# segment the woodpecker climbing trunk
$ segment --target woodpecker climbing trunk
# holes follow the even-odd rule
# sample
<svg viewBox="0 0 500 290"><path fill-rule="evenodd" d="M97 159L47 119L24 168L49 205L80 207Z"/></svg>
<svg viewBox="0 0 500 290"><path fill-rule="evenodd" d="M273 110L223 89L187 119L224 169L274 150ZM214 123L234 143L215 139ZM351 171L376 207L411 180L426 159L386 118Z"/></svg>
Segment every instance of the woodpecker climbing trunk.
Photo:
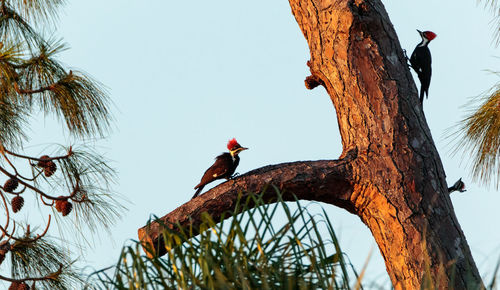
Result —
<svg viewBox="0 0 500 290"><path fill-rule="evenodd" d="M326 89L335 107L344 150L340 160L290 163L261 168L243 175L233 182L220 185L163 217L162 222L197 223L201 212L208 212L218 217L224 209L232 209L237 191L258 191L270 183L288 192L295 192L300 199L316 200L340 206L357 215L370 229L384 258L388 273L396 289L418 289L425 283L430 283L440 289L468 289L482 284L468 245L456 217L449 197L443 168L420 105L415 84L410 73L396 34L383 5L380 0L289 0L292 11L309 45L311 75L306 80L306 87L311 89L319 85ZM154 223L139 230L139 239L156 245L158 253L164 252L159 241L159 225Z"/></svg>
<svg viewBox="0 0 500 290"><path fill-rule="evenodd" d="M336 109L344 153L355 148L359 155L352 162L354 177L357 181L350 199L354 203L355 212L370 229L384 258L387 270L396 289L419 289L425 279L432 279L432 283L442 290L454 285L456 289L465 289L472 285L480 285L481 281L467 243L456 217L448 194L443 167L418 101L416 88L406 64L397 36L381 1L377 0L338 1L324 0L289 0L292 11L309 45L311 57L309 64L312 75L325 87Z"/></svg>

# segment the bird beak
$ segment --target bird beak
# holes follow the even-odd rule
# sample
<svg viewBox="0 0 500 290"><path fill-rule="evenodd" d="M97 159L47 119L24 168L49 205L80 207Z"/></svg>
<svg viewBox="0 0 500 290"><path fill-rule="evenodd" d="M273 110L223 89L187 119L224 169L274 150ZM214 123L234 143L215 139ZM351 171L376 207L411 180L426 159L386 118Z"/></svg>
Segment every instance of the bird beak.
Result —
<svg viewBox="0 0 500 290"><path fill-rule="evenodd" d="M423 32L417 29L416 29L419 34L422 35L423 33Z"/></svg>
<svg viewBox="0 0 500 290"><path fill-rule="evenodd" d="M231 150L232 154L238 154L243 151L249 149L245 147L240 147L236 149L232 151Z"/></svg>

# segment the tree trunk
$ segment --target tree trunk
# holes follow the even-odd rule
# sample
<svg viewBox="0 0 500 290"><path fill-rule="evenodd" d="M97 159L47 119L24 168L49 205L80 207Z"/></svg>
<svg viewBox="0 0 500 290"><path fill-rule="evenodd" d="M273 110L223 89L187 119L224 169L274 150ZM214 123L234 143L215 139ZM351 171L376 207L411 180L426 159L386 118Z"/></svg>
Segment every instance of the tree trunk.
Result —
<svg viewBox="0 0 500 290"><path fill-rule="evenodd" d="M344 150L340 160L290 163L261 168L245 174L234 181L226 182L184 205L162 218L163 223L178 222L182 224L199 223L200 212L207 212L215 216L232 207L238 191L260 192L267 184L273 184L285 192L294 193L301 199L316 200L340 206L357 215L370 229L384 258L388 273L396 289L418 289L426 282L441 288L467 289L480 287L482 283L468 245L456 217L448 194L444 171L418 99L417 91L395 32L383 5L379 0L289 0L294 15L309 45L311 58L308 64L312 75L306 79L306 86L311 89L320 84L325 87L335 107ZM158 233L161 228L157 222L139 229L139 239L154 244L159 254L164 252ZM291 195L285 193L285 198L292 199Z"/></svg>

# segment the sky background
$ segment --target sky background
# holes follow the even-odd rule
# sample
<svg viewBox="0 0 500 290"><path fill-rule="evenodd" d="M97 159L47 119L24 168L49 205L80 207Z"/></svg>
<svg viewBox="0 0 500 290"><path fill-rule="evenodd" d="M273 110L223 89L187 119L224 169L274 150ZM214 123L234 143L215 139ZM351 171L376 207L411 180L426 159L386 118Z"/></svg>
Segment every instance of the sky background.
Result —
<svg viewBox="0 0 500 290"><path fill-rule="evenodd" d="M265 165L301 160L336 159L342 151L334 107L324 89L306 90L303 81L309 75L306 63L309 57L307 44L291 12L288 2L263 0L247 1L176 1L89 0L71 1L62 9L56 31L71 47L59 57L69 68L84 70L107 87L113 102L114 130L107 139L98 141L94 145L111 160L118 171L118 183L114 189L127 199L129 210L111 231L111 238L104 233L96 239L96 244L80 257L87 260L81 264L99 269L116 263L122 245L131 239L137 239L137 229L144 226L151 214L163 216L189 200L204 171L212 164L215 156L226 150L227 140L234 137L249 150L242 153L238 172L243 173ZM470 182L465 161L459 156L452 156L450 141L445 139L446 131L464 116L468 99L479 95L496 83L498 78L485 70L498 70L500 59L491 39L494 31L491 14L473 1L393 1L383 1L402 45L410 54L420 39L415 29L434 31L438 36L430 45L433 58L433 77L424 110L450 184L463 176L468 189L467 193L454 193L451 198L458 218L482 275L488 278L500 256L500 233L498 229L500 192ZM376 245L368 229L359 218L333 206L325 204L325 208L336 229L341 245L357 269L361 269L372 247ZM70 144L75 141L62 131L62 126L47 118L34 124L32 144L60 143ZM368 267L366 280L388 285L384 264L377 247Z"/></svg>

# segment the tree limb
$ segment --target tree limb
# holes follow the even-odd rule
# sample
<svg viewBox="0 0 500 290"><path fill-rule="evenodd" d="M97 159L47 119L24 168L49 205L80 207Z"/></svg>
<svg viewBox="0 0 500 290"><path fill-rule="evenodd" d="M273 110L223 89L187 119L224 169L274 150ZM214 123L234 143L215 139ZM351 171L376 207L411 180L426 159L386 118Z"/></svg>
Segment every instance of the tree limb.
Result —
<svg viewBox="0 0 500 290"><path fill-rule="evenodd" d="M215 222L225 210L233 209L238 192L260 192L269 183L284 191L283 199L290 200L294 198L320 201L341 207L358 215L371 231L385 261L387 270L395 289L420 289L429 281L438 289L457 289L484 288L466 240L456 217L448 192L444 169L418 99L418 94L397 36L381 0L289 0L292 12L308 43L311 55L308 65L311 73L305 84L311 89L320 84L324 86L335 108L343 147L342 160L287 163L262 168L248 173L234 181L227 182L178 208L158 221L172 228L174 223L196 226L203 212L209 213ZM158 238L160 230L158 222L139 230L139 239L155 246L158 254L163 254L165 250ZM272 202L270 195L264 197L265 202Z"/></svg>
<svg viewBox="0 0 500 290"><path fill-rule="evenodd" d="M162 225L168 225L171 229L177 223L183 226L192 225L195 231L197 227L201 222L202 213L209 212L214 220L218 220L224 212L234 210L239 192L245 197L250 194L262 192L269 185L275 186L282 192L284 200L291 201L297 198L325 202L336 205L354 213L354 207L350 199L353 188L353 183L350 163L344 159L338 160L302 161L266 166L249 172L234 179L221 184L198 197L189 201L158 220L151 223L139 229L138 234L140 240L154 249L156 254L160 256L166 254L161 237ZM268 190L263 197L266 202L271 203L277 201L274 191Z"/></svg>

